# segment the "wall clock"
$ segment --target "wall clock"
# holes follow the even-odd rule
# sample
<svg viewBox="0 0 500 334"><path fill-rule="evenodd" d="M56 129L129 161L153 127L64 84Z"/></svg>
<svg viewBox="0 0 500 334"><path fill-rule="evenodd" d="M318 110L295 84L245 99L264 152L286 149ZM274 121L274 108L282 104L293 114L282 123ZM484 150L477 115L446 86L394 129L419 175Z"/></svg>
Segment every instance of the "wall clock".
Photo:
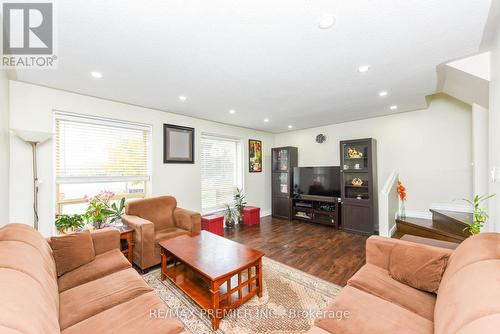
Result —
<svg viewBox="0 0 500 334"><path fill-rule="evenodd" d="M321 144L322 143L326 141L326 136L323 134L318 134L315 139L316 142Z"/></svg>

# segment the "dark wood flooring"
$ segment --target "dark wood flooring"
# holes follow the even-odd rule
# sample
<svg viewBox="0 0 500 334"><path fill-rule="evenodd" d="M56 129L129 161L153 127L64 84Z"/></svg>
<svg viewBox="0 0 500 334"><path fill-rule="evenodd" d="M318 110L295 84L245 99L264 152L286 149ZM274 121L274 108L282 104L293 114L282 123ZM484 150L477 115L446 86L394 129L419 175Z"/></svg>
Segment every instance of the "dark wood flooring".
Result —
<svg viewBox="0 0 500 334"><path fill-rule="evenodd" d="M349 278L365 263L365 242L368 237L335 230L331 227L304 222L283 220L269 217L263 217L260 225L236 227L233 231L226 230L225 237L253 248L263 251L267 257L331 282L344 286Z"/></svg>

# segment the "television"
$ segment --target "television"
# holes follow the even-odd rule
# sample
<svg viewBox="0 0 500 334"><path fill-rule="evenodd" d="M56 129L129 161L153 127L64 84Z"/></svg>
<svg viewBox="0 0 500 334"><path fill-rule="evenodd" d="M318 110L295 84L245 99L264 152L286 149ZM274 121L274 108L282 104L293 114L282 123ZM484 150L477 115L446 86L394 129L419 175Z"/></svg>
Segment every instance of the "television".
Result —
<svg viewBox="0 0 500 334"><path fill-rule="evenodd" d="M293 174L293 189L294 197L299 197L304 195L330 197L340 197L340 166L327 166L325 167L295 167Z"/></svg>

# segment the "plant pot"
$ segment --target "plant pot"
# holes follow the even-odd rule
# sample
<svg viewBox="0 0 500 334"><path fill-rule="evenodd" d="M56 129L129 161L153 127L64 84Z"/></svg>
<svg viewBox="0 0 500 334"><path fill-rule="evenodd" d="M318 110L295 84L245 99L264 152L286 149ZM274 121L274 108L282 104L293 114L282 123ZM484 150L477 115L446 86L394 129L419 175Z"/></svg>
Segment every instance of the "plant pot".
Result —
<svg viewBox="0 0 500 334"><path fill-rule="evenodd" d="M228 229L233 229L235 227L235 223L233 219L229 219L231 220L226 220L225 223L225 227Z"/></svg>

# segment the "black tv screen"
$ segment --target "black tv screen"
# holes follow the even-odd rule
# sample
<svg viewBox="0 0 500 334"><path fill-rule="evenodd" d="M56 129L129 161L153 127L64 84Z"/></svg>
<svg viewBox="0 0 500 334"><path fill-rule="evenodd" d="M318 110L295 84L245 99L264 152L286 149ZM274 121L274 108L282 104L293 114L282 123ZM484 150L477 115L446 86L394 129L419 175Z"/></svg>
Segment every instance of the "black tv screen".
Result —
<svg viewBox="0 0 500 334"><path fill-rule="evenodd" d="M295 196L306 195L332 197L340 197L340 166L329 166L327 167L295 167L293 177L294 181L293 186Z"/></svg>

